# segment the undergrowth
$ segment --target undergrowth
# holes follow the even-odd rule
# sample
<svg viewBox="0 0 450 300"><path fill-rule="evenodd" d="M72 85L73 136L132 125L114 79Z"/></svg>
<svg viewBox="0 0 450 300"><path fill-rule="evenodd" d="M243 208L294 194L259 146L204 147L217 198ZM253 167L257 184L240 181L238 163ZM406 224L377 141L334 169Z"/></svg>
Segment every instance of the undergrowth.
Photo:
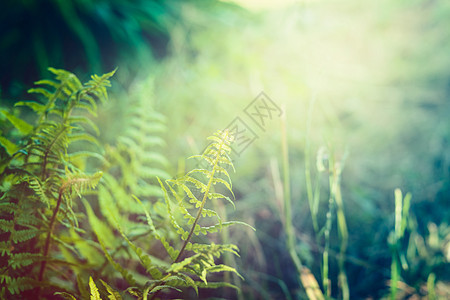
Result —
<svg viewBox="0 0 450 300"><path fill-rule="evenodd" d="M16 106L29 107L37 118L33 126L7 110L2 110L2 115L15 127L8 140L3 134L0 141L4 149L1 161L1 205L0 209L2 237L0 244L2 257L0 281L2 298L20 294L22 298L38 294L47 295L49 290L67 288L53 279L65 269L71 267L71 262L65 261L53 252L57 246L71 251L74 241L61 241L61 228L78 231L79 216L73 209L78 206L73 201L76 195L80 196L97 185L102 175L101 171L88 175L81 167L86 158L97 156L95 152L85 151L74 151L80 143L85 141L96 144L98 140L88 130L98 133L98 129L89 117L96 114L98 100L107 101L106 87L110 84L108 79L113 75L114 71L99 77L95 75L84 85L70 72L49 68L55 76L55 80L43 80L36 82L37 87L28 92L40 94L42 101L19 101Z"/></svg>
<svg viewBox="0 0 450 300"><path fill-rule="evenodd" d="M227 170L234 169L229 155L233 138L228 131L220 131L208 138L211 142L203 154L192 157L203 162L204 168L196 168L177 178L171 178L166 170L168 163L162 152L165 142L160 136L166 128L162 114L146 109L146 102L139 98L130 111L130 123L115 145L102 146L97 137L100 133L91 118L97 114L97 101L104 102L108 99L106 90L115 71L99 76L95 75L83 85L73 73L50 68L56 79L36 81L37 86L28 92L40 94L40 100L17 102L16 107L29 107L34 123L24 122L18 109L2 110L1 161L0 219L1 237L0 247L1 253L0 278L2 299L27 298L50 298L56 296L71 299L121 299L133 296L139 299L153 299L181 292L186 298L190 287L198 295L202 288L238 288L232 284L221 280L220 272L231 272L240 276L234 268L222 263L223 253L238 255L238 247L232 244L221 244L216 233L231 225L246 223L234 221L223 221L214 208L215 202L224 200L234 206L231 178Z"/></svg>

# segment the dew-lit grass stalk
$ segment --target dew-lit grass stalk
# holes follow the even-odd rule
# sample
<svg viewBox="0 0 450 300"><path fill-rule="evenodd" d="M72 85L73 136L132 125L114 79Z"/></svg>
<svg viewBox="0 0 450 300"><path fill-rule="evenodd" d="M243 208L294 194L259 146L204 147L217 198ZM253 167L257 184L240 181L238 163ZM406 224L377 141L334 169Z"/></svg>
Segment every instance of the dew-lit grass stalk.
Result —
<svg viewBox="0 0 450 300"><path fill-rule="evenodd" d="M345 255L348 243L348 233L343 204L340 184L342 168L342 162L335 162L333 153L329 153L329 187L330 193L328 211L326 217L326 222L324 230L325 246L324 246L322 271L323 275L323 287L328 297L331 296L331 282L329 276L329 264L330 242L330 234L332 227L334 212L336 209L338 232L340 243L340 251L338 257L338 266L339 270L338 281L338 285L340 289L342 299L347 300L350 298L349 291L348 282L345 270Z"/></svg>
<svg viewBox="0 0 450 300"><path fill-rule="evenodd" d="M335 202L333 198L335 196L334 187L334 176L333 167L334 163L332 155L330 155L329 160L329 180L330 194L328 204L328 210L326 216L326 221L324 231L324 236L325 242L323 254L322 276L322 280L323 288L325 293L329 298L331 295L331 283L329 277L329 260L330 238L330 234L332 227L332 218L334 210L334 206Z"/></svg>
<svg viewBox="0 0 450 300"><path fill-rule="evenodd" d="M314 230L317 236L319 232L317 217L318 209L319 191L319 180L316 180L315 190L313 194L313 190L311 176L311 167L310 163L311 155L310 134L312 118L314 106L316 98L317 97L313 96L310 102L307 117L306 132L305 149L304 154L305 168L305 175L306 187L308 202L311 214L312 222Z"/></svg>
<svg viewBox="0 0 450 300"><path fill-rule="evenodd" d="M290 181L289 158L288 147L287 143L286 122L286 112L281 118L282 145L282 154L283 176L284 202L285 224L285 229L287 237L287 246L288 250L298 272L300 273L303 266L300 259L295 251L295 234L293 229L292 220L291 202L290 189Z"/></svg>
<svg viewBox="0 0 450 300"><path fill-rule="evenodd" d="M393 249L392 253L391 274L391 292L390 297L392 300L396 299L397 289L397 284L400 278L401 267L400 256L400 241L402 238L406 229L409 212L411 194L407 193L403 199L401 190L397 188L394 193L395 197L395 225L392 244Z"/></svg>
<svg viewBox="0 0 450 300"><path fill-rule="evenodd" d="M282 150L283 179L284 197L284 222L287 239L287 245L288 251L299 275L302 284L306 291L308 298L312 300L323 300L324 298L315 278L307 268L303 266L301 260L295 250L295 233L292 222L291 200L290 189L290 182L289 159L286 124L286 114L285 112L281 118Z"/></svg>

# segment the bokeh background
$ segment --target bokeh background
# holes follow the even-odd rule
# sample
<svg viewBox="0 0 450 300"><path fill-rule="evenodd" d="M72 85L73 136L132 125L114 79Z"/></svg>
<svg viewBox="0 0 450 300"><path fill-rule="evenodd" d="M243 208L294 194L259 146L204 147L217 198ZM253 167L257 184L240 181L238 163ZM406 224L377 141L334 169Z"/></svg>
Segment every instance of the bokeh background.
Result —
<svg viewBox="0 0 450 300"><path fill-rule="evenodd" d="M174 175L186 166L185 157L199 153L206 145L205 137L240 117L259 137L239 155L233 156L236 172L232 177L236 196L236 209L227 211L228 218L245 221L256 228L256 232L240 228L230 230L229 239L240 247L241 257L233 262L246 281L240 282L242 294L221 295L228 299L302 299L306 297L287 245L285 198L290 194L292 220L295 238L295 251L323 288L323 252L328 248L330 297L342 298L338 275L343 268L347 278L351 299L378 299L389 294L393 248L390 233L394 231L394 190L398 188L412 194L407 236L400 245L408 266L401 270L401 298L427 296L431 273L438 297L449 296L450 215L450 2L443 0L381 1L218 1L32 0L5 0L0 11L0 97L2 106L12 106L15 102L32 98L26 92L36 79L48 77L47 67L64 68L86 80L91 73L104 73L118 67L110 93L111 101L102 108L97 121L105 144L114 144L123 133L122 124L130 121L127 113L135 99L145 99L149 110L156 110L166 117L168 130L165 136L169 175ZM261 130L243 111L262 91L283 111L282 116L273 115ZM342 170L339 177L342 202L329 207L331 171L337 163ZM348 236L344 246L338 215L339 210L344 215ZM323 229L328 224L331 230L326 240ZM282 170L289 164L289 174Z"/></svg>

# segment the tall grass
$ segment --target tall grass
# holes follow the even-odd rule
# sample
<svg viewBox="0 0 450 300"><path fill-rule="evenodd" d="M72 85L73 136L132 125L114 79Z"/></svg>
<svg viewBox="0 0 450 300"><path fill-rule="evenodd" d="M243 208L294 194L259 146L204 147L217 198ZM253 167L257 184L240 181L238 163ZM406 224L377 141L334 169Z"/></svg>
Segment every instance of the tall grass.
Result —
<svg viewBox="0 0 450 300"><path fill-rule="evenodd" d="M281 116L281 139L282 157L283 175L284 215L282 215L285 228L287 249L292 260L299 275L299 279L304 288L309 299L314 300L320 300L324 299L323 293L322 293L316 279L307 267L303 265L300 258L295 249L296 239L295 230L292 223L292 212L290 188L289 154L288 150L288 146L286 124L286 113Z"/></svg>
<svg viewBox="0 0 450 300"><path fill-rule="evenodd" d="M395 197L395 224L394 231L390 237L390 241L392 248L391 278L391 284L390 299L395 300L397 296L398 285L401 275L401 268L407 269L406 261L401 251L401 247L400 242L404 235L406 229L409 216L409 210L411 197L411 193L407 193L403 199L401 190L397 188L394 193Z"/></svg>
<svg viewBox="0 0 450 300"><path fill-rule="evenodd" d="M345 270L345 257L348 244L348 233L341 191L341 187L340 182L341 178L342 166L343 162L336 162L334 168L334 172L333 176L332 185L331 190L334 195L334 199L337 206L337 218L338 232L340 243L340 250L338 258L339 275L338 276L338 285L342 294L342 299L346 300L350 298L350 295L347 277Z"/></svg>
<svg viewBox="0 0 450 300"><path fill-rule="evenodd" d="M333 216L337 215L337 224L339 243L339 252L337 257L339 272L338 279L338 283L340 298L346 300L350 298L350 294L347 277L345 270L346 252L348 244L348 232L341 190L341 176L344 163L347 153L340 160L336 160L334 152L330 149L323 147L319 148L316 158L316 163L318 174L313 185L311 173L312 173L311 164L312 157L311 152L311 127L316 99L314 94L310 101L306 123L305 152L304 160L305 162L305 181L308 201L313 227L316 237L316 243L320 244L322 234L324 237L324 244L322 256L322 265L321 269L323 290L327 297L331 297L331 280L329 275L330 243L330 235L333 225ZM324 226L320 228L318 223L319 205L321 188L320 185L320 173L325 171L328 176L328 185L329 192L328 205L328 209Z"/></svg>

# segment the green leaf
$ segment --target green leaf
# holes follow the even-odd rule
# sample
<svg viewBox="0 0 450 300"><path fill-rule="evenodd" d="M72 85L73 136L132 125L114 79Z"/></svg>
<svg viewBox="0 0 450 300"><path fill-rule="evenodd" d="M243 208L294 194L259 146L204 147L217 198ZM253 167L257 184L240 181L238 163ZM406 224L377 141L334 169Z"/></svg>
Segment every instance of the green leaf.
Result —
<svg viewBox="0 0 450 300"><path fill-rule="evenodd" d="M140 166L139 171L140 175L145 178L153 178L158 177L166 179L171 177L170 176L167 172L157 168L152 168L145 166Z"/></svg>
<svg viewBox="0 0 450 300"><path fill-rule="evenodd" d="M196 228L194 232L197 234L201 232L201 233L205 235L208 233L212 233L217 232L222 229L233 225L241 225L246 226L250 228L255 231L256 231L256 229L250 225L244 222L238 221L228 221L226 222L221 222L217 224L210 226L200 227Z"/></svg>
<svg viewBox="0 0 450 300"><path fill-rule="evenodd" d="M167 271L168 273L172 272L176 273L181 271L187 266L191 265L194 260L198 258L198 257L202 254L198 253L194 255L186 258L180 262L176 263L173 263Z"/></svg>
<svg viewBox="0 0 450 300"><path fill-rule="evenodd" d="M89 222L97 234L98 235L102 237L107 247L112 248L114 249L117 245L117 241L114 237L114 234L111 229L107 226L105 222L100 221L95 214L87 200L83 198L82 201L86 209L86 210L88 217Z"/></svg>
<svg viewBox="0 0 450 300"><path fill-rule="evenodd" d="M44 79L43 80L35 81L34 84L37 85L48 85L54 87L55 89L59 87L59 83L56 82L52 80Z"/></svg>
<svg viewBox="0 0 450 300"><path fill-rule="evenodd" d="M232 272L236 274L243 280L245 279L237 272L235 268L230 267L226 265L220 264L221 265L216 265L209 268L208 269L208 273L221 272Z"/></svg>
<svg viewBox="0 0 450 300"><path fill-rule="evenodd" d="M33 177L27 179L30 188L38 195L40 200L47 205L47 206L49 209L51 204L47 195L46 194L46 182L42 183L40 181L37 177Z"/></svg>
<svg viewBox="0 0 450 300"><path fill-rule="evenodd" d="M200 288L206 288L215 289L227 287L228 288L232 288L237 290L241 290L238 287L232 284L225 282L208 282L207 284L203 282L197 282L197 286Z"/></svg>
<svg viewBox="0 0 450 300"><path fill-rule="evenodd" d="M21 148L15 144L4 137L2 136L0 136L0 145L4 147L8 154L11 156L15 153Z"/></svg>
<svg viewBox="0 0 450 300"><path fill-rule="evenodd" d="M97 116L97 113L95 109L88 103L79 102L74 106L78 108L84 109L89 112L89 113L95 117Z"/></svg>
<svg viewBox="0 0 450 300"><path fill-rule="evenodd" d="M76 123L80 124L87 125L94 131L97 136L101 133L100 132L96 124L90 119L85 116L72 116L68 118L68 120L71 125Z"/></svg>
<svg viewBox="0 0 450 300"><path fill-rule="evenodd" d="M137 283L132 274L129 273L129 271L116 262L114 260L108 252L103 242L99 236L94 229L94 233L95 232L100 245L107 259L116 270L121 273L122 276L127 282L130 286L137 286Z"/></svg>
<svg viewBox="0 0 450 300"><path fill-rule="evenodd" d="M122 300L122 298L120 294L115 290L110 287L107 283L100 279L100 280L105 287L108 293L109 293L108 298L111 300Z"/></svg>
<svg viewBox="0 0 450 300"><path fill-rule="evenodd" d="M30 108L37 113L43 113L45 110L45 106L37 102L33 101L20 101L14 104L16 105L13 106L26 106Z"/></svg>
<svg viewBox="0 0 450 300"><path fill-rule="evenodd" d="M73 133L69 135L68 135L70 143L76 142L79 141L87 141L92 143L98 146L100 146L100 145L97 139L91 135L88 134L84 132L80 132L82 133Z"/></svg>
<svg viewBox="0 0 450 300"><path fill-rule="evenodd" d="M26 135L30 134L33 130L34 127L23 120L20 119L13 115L7 111L3 109L0 111L14 126L18 131L24 135Z"/></svg>
<svg viewBox="0 0 450 300"><path fill-rule="evenodd" d="M209 199L224 199L226 200L233 205L233 206L235 210L235 205L233 201L228 197L222 194L218 193L209 193L208 196Z"/></svg>
<svg viewBox="0 0 450 300"><path fill-rule="evenodd" d="M95 158L104 163L106 163L105 157L98 153L89 151L77 151L79 152L75 152L68 154L68 157L71 162L72 161L77 160L83 158L88 158L90 157Z"/></svg>
<svg viewBox="0 0 450 300"><path fill-rule="evenodd" d="M155 287L149 292L154 293L155 293L161 290L166 289L173 289L179 292L181 292L183 291L173 286L165 285L159 285Z"/></svg>
<svg viewBox="0 0 450 300"><path fill-rule="evenodd" d="M151 218L149 213L145 207L139 199L134 195L131 196L138 202L139 206L140 205L146 216L147 223L149 226L152 232L153 233L158 237L159 237L156 231L156 229Z"/></svg>
<svg viewBox="0 0 450 300"><path fill-rule="evenodd" d="M232 193L233 197L234 198L235 198L234 194L232 190L232 186L231 182L229 183L226 181L220 178L214 178L213 180L213 184L221 183L226 186L227 189Z"/></svg>
<svg viewBox="0 0 450 300"><path fill-rule="evenodd" d="M97 286L96 286L94 281L93 281L92 277L89 278L90 294L90 300L102 300L99 293Z"/></svg>
<svg viewBox="0 0 450 300"><path fill-rule="evenodd" d="M43 95L46 99L48 99L52 98L52 93L47 90L43 88L32 88L28 90L28 93L35 93Z"/></svg>

